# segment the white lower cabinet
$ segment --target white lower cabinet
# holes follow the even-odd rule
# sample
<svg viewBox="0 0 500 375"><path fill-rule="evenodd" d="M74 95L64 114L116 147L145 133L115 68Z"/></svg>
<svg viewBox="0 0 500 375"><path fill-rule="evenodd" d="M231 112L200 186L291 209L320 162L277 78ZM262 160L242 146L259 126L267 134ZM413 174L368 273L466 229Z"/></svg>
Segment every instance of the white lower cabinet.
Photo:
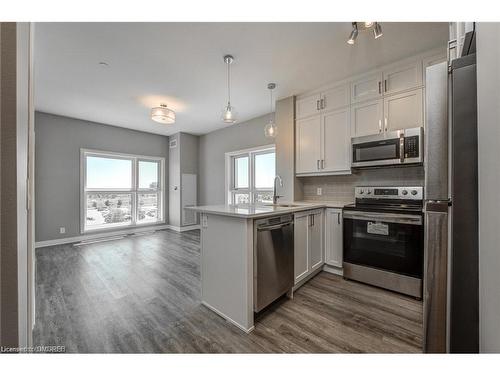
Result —
<svg viewBox="0 0 500 375"><path fill-rule="evenodd" d="M342 215L342 209L332 208L326 209L325 230L325 260L326 264L337 267L342 267L343 257L343 238Z"/></svg>
<svg viewBox="0 0 500 375"><path fill-rule="evenodd" d="M323 209L314 210L296 213L294 220L294 270L295 284L296 284L324 265L324 234L323 230L324 222L324 218Z"/></svg>

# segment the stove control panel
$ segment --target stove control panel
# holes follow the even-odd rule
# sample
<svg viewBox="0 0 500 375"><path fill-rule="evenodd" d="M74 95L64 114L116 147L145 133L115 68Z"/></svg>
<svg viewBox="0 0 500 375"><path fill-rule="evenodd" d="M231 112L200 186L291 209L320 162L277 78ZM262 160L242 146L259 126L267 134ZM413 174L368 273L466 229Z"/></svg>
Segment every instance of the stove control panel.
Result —
<svg viewBox="0 0 500 375"><path fill-rule="evenodd" d="M423 186L412 186L410 187L355 187L355 198L372 199L393 199L416 200L423 200Z"/></svg>

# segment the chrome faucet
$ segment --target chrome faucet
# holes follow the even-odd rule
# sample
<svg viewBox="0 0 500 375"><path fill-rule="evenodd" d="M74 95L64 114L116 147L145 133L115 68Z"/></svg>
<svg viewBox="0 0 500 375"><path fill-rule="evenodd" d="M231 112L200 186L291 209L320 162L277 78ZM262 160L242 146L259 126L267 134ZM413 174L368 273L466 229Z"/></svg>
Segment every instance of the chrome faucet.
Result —
<svg viewBox="0 0 500 375"><path fill-rule="evenodd" d="M283 187L283 183L282 179L280 175L276 175L274 179L273 186L273 204L277 204L278 200L278 198L283 197L276 194L276 181L279 180L280 187Z"/></svg>

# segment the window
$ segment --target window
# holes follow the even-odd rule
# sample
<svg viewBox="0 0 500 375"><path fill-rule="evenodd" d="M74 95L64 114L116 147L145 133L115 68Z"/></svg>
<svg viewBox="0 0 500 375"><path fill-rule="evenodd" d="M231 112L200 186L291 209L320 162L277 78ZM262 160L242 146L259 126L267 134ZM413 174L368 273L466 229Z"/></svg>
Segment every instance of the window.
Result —
<svg viewBox="0 0 500 375"><path fill-rule="evenodd" d="M273 145L252 149L226 153L227 204L272 203L274 176L275 178L275 149Z"/></svg>
<svg viewBox="0 0 500 375"><path fill-rule="evenodd" d="M103 152L81 149L82 183L81 195L82 207L81 228L83 232L110 228L132 226L158 223L163 221L163 182L164 159L160 158Z"/></svg>

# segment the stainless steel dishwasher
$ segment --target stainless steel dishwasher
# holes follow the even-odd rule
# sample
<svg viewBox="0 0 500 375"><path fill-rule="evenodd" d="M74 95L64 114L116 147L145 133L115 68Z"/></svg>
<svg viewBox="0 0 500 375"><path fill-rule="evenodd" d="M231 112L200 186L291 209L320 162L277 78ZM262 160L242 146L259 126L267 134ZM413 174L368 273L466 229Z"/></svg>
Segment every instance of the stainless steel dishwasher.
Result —
<svg viewBox="0 0 500 375"><path fill-rule="evenodd" d="M254 239L255 243L254 252L254 311L259 312L279 297L291 290L294 284L294 227L292 215L283 215L254 221Z"/></svg>

